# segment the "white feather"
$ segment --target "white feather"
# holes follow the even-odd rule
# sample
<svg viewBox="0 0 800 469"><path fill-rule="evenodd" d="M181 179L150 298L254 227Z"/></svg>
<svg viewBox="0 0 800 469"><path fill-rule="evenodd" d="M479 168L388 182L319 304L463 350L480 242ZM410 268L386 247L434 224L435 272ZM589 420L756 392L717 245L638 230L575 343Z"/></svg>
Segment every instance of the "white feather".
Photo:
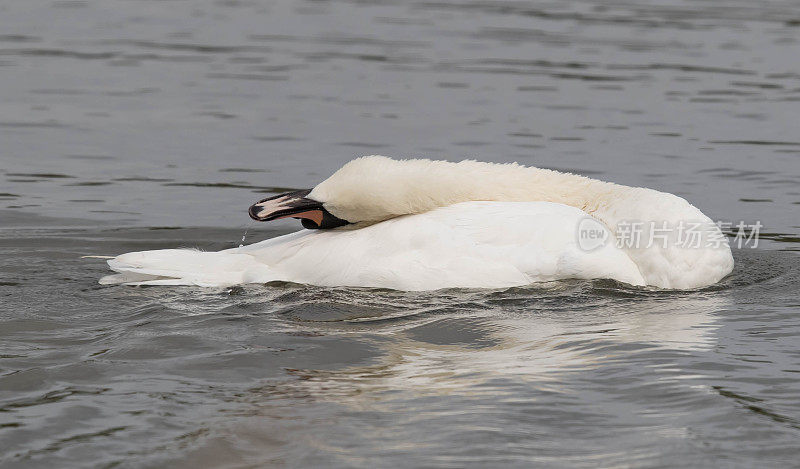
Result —
<svg viewBox="0 0 800 469"><path fill-rule="evenodd" d="M125 254L109 261L111 268L120 274L104 277L102 283L230 285L278 280L320 285L385 287L406 290L423 290L456 287L495 288L568 278L610 278L637 285L687 289L716 283L733 269L733 257L717 225L683 198L654 190L617 185L572 174L517 165L463 161L459 163L425 160L394 160L377 155L355 159L314 188L307 197L319 201L334 215L355 224L346 229L302 231L245 247L213 253L185 250L164 250ZM590 216L612 242L588 253L577 244L578 224ZM619 236L621 225L638 223L640 241L634 245L616 246L613 240ZM680 224L694 224L698 245L680 245ZM664 222L670 231L663 240L654 233Z"/></svg>
<svg viewBox="0 0 800 469"><path fill-rule="evenodd" d="M616 239L620 237L619 228L633 224L640 229L640 242L622 248L640 269L648 285L666 288L688 289L715 283L733 270L733 259L727 241L713 221L684 199L675 195L644 188L630 187L556 171L510 164L498 164L474 161L451 162L422 159L400 160L374 155L352 160L313 189L309 197L324 203L325 208L337 217L353 222L364 224L379 222L402 214L423 213L432 209L468 201L547 201L575 207L601 221ZM691 226L698 235L697 245L680 243L680 226ZM661 227L665 222L670 232L666 245L654 236L653 229ZM495 229L514 229L509 226Z"/></svg>

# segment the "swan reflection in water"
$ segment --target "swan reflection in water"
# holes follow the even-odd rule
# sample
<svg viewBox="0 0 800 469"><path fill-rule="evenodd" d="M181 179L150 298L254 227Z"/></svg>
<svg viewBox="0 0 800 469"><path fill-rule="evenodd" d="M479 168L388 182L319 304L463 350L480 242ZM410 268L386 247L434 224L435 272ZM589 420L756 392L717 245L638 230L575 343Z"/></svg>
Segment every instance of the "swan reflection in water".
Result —
<svg viewBox="0 0 800 469"><path fill-rule="evenodd" d="M235 441L239 457L259 461L267 455L281 455L313 464L318 461L307 454L340 455L344 464L360 464L356 454L383 446L381 432L393 432L395 438L424 449L426 439L438 439L446 446L455 432L473 428L485 417L495 429L514 424L514 407L529 408L547 400L549 408L536 410L537 418L546 419L550 413L565 411L552 407L553 398L570 403L564 406L590 405L584 394L662 383L664 390L697 393L696 387L683 379L686 368L662 361L661 366L652 366L653 355L676 358L710 351L715 345L718 325L714 312L728 307L728 300L718 292L665 293L631 289L612 282L568 282L489 293L456 293L441 299L440 305L433 305L434 293L422 301L397 293L359 291L334 294L334 300L352 300L351 318L341 322L344 306L321 305L316 313L304 315L293 307L285 309L287 332L317 338L322 336L368 344L377 349L377 358L363 365L288 370L291 378L271 381L242 395L246 410L238 412L234 424L216 430L221 437L204 441L205 450ZM642 377L631 379L614 377L616 363L627 373L640 361ZM420 301L411 313L398 307L405 302ZM348 445L361 448L348 452L336 448Z"/></svg>
<svg viewBox="0 0 800 469"><path fill-rule="evenodd" d="M401 320L381 328L381 333L389 335L393 339L381 343L383 358L381 364L328 371L316 370L295 370L304 379L293 384L302 386L311 394L324 398L328 391L341 387L358 390L355 395L368 390L397 389L419 393L470 392L473 386L499 377L525 380L536 386L558 381L561 374L586 370L628 355L627 351L655 348L678 350L709 350L715 343L716 322L713 313L728 304L723 297L700 294L674 298L666 303L656 297L651 299L639 298L619 309L578 307L538 311L534 303L527 309L520 293L520 303L507 310L502 306L491 307L480 312L433 314L420 319ZM369 324L369 319L357 323ZM308 322L301 327L307 331Z"/></svg>

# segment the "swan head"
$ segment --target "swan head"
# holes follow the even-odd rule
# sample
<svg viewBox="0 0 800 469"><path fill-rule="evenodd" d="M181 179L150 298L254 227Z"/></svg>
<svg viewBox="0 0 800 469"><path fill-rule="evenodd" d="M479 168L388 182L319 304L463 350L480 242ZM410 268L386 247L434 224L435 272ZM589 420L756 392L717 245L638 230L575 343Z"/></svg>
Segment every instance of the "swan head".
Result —
<svg viewBox="0 0 800 469"><path fill-rule="evenodd" d="M346 225L352 225L356 228L406 214L419 213L444 205L455 203L452 191L436 191L437 184L442 183L443 172L438 171L433 175L431 166L454 163L416 159L408 160L398 160L376 155L358 158L349 162L325 180L312 189L292 192L263 199L250 207L249 214L256 221L268 221L288 217L300 219L304 227L313 229L322 228L335 228Z"/></svg>
<svg viewBox="0 0 800 469"><path fill-rule="evenodd" d="M300 219L303 226L308 229L328 229L346 225L350 223L333 215L326 209L322 203L307 197L311 190L300 190L262 199L249 208L248 212L251 218L257 221L267 221L285 218L293 218Z"/></svg>

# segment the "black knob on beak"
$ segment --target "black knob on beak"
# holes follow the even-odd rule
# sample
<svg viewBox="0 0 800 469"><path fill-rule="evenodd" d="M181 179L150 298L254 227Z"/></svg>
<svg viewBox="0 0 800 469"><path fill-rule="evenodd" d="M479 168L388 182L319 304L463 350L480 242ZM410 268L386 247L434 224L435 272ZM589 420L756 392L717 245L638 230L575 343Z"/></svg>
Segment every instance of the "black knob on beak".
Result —
<svg viewBox="0 0 800 469"><path fill-rule="evenodd" d="M258 216L259 213L263 211L263 207L255 205L253 205L248 209L249 216L253 219L257 221L261 220Z"/></svg>

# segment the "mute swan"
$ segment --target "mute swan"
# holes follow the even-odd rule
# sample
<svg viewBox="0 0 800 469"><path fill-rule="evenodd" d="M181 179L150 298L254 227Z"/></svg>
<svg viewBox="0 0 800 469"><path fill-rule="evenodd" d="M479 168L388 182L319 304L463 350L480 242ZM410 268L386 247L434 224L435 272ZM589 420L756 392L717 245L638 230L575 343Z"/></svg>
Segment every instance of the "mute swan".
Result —
<svg viewBox="0 0 800 469"><path fill-rule="evenodd" d="M288 281L325 286L358 286L416 290L428 290L453 287L496 288L569 278L608 278L632 284L679 289L695 288L715 283L733 270L733 259L727 241L713 221L681 197L653 190L624 186L567 173L518 165L464 161L457 163L421 159L395 160L381 156L366 156L351 161L314 188L262 199L248 209L251 218L262 221L291 217L300 219L308 229L242 247L216 252L203 252L186 248L127 253L107 261L116 274L101 278L100 283L220 286L275 281Z"/></svg>

